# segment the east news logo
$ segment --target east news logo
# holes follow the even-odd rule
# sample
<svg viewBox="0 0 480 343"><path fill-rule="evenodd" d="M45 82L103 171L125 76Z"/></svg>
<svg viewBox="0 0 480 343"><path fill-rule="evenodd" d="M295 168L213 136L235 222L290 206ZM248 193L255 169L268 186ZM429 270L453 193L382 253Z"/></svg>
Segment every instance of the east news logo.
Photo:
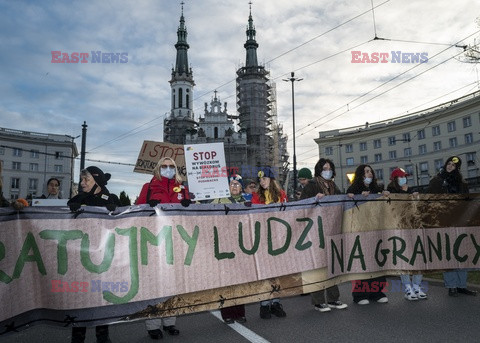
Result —
<svg viewBox="0 0 480 343"><path fill-rule="evenodd" d="M70 54L65 52L57 51L51 51L52 58L51 63L89 63L89 58L91 55L90 63L101 63L105 64L116 63L128 63L128 52L116 53L107 53L99 51L91 51L91 54L84 52L74 52Z"/></svg>

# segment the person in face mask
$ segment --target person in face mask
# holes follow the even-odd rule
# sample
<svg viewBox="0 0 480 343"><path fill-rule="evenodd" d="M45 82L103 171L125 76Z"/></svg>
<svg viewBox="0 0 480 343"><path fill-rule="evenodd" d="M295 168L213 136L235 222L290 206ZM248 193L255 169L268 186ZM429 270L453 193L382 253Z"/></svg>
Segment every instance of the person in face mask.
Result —
<svg viewBox="0 0 480 343"><path fill-rule="evenodd" d="M375 301L378 303L388 303L388 297L382 292L383 288L377 285L386 285L386 280L385 276L378 277L366 280L357 280L353 281L356 286L352 292L353 300L357 305L368 305L371 301ZM362 194L365 198L370 194L384 193L383 195L388 196L391 192L384 191L382 187L378 185L373 169L369 165L363 164L356 168L354 179L347 191L348 196L352 198L356 195ZM377 289L377 291L357 291L360 290L371 290L373 289Z"/></svg>
<svg viewBox="0 0 480 343"><path fill-rule="evenodd" d="M400 274L401 280L404 287L405 292L404 296L406 300L413 301L421 299L427 299L427 294L422 290L421 286L423 275L421 274L415 274L411 276L411 278L409 274ZM411 194L415 196L418 195L418 192L412 192L407 183L407 176L410 176L401 168L397 168L392 171L390 179L391 181L386 189L392 193Z"/></svg>
<svg viewBox="0 0 480 343"><path fill-rule="evenodd" d="M336 185L333 179L335 176L335 164L329 159L321 158L315 166L314 171L315 177L306 184L301 193L300 199L306 199L312 197L319 199L329 195L341 194L340 190ZM335 285L324 290L311 293L311 301L314 306L314 309L320 312L328 312L332 309L346 309L348 306L340 301L339 300L340 295L338 286Z"/></svg>
<svg viewBox="0 0 480 343"><path fill-rule="evenodd" d="M162 157L159 161L153 171L154 175L149 183L144 184L136 203L137 205L144 204L148 204L153 207L159 204L180 203L184 206L188 206L191 202L187 186L182 185L182 180L174 160L168 157ZM151 339L157 340L163 338L163 334L161 328L170 335L179 335L179 330L175 327L176 317L165 317L167 318L145 320L145 323L147 331Z"/></svg>

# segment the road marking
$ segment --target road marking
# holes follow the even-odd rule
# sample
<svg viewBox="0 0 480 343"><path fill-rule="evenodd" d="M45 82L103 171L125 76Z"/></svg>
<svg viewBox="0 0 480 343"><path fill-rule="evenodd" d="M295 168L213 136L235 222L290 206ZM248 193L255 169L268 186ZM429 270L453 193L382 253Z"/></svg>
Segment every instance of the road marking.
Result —
<svg viewBox="0 0 480 343"><path fill-rule="evenodd" d="M242 325L236 322L232 324L227 325L245 338L249 341L253 343L270 343L270 342L249 329ZM220 311L210 311L210 313L222 322L224 322L221 316Z"/></svg>

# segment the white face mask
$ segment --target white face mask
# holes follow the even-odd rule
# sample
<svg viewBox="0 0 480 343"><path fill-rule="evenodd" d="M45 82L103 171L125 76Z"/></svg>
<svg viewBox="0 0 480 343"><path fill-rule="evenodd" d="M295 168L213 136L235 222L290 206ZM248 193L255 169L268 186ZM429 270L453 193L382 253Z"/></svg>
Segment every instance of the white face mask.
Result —
<svg viewBox="0 0 480 343"><path fill-rule="evenodd" d="M175 176L176 172L176 170L171 168L164 168L166 169L161 168L161 176L166 178L171 179Z"/></svg>
<svg viewBox="0 0 480 343"><path fill-rule="evenodd" d="M398 178L398 182L399 186L402 186L406 184L407 183L407 179L404 177L400 177L402 178Z"/></svg>
<svg viewBox="0 0 480 343"><path fill-rule="evenodd" d="M323 170L321 173L322 178L326 179L324 180L329 180L331 179L333 175L333 171L329 170Z"/></svg>
<svg viewBox="0 0 480 343"><path fill-rule="evenodd" d="M367 186L368 185L372 182L372 178L364 178L364 182Z"/></svg>

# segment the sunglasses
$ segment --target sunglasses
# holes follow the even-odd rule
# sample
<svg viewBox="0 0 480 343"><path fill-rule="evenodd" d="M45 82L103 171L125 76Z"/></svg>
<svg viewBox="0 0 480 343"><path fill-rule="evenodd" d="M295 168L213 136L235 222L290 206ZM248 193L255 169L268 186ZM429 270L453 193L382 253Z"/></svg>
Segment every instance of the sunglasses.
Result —
<svg viewBox="0 0 480 343"><path fill-rule="evenodd" d="M161 168L164 169L170 168L171 169L175 169L175 166L173 165L166 165L165 164L161 165Z"/></svg>

